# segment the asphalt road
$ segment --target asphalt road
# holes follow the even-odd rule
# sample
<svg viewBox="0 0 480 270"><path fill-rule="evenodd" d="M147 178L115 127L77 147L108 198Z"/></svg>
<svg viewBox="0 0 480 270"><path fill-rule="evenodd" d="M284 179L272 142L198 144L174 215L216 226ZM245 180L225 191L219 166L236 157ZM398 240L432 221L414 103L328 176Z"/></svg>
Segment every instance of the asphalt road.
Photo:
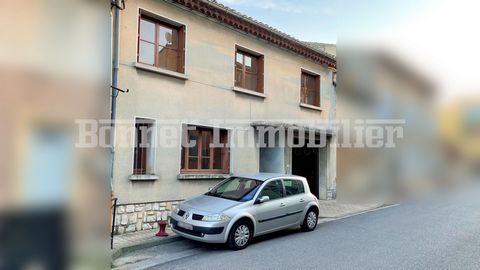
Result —
<svg viewBox="0 0 480 270"><path fill-rule="evenodd" d="M138 262L124 266L131 269L303 269L480 269L480 184L474 184L467 188L436 195L429 198L342 219L319 224L315 231L306 233L294 229L255 239L247 249L239 251L231 251L221 245L208 245L187 240L148 249L136 254Z"/></svg>

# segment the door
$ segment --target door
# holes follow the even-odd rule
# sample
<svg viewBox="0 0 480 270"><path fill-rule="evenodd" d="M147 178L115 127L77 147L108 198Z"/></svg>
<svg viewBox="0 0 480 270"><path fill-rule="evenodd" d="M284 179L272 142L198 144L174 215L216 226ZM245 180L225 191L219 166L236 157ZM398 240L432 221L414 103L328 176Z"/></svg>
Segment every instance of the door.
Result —
<svg viewBox="0 0 480 270"><path fill-rule="evenodd" d="M282 180L272 180L266 184L260 192L257 198L259 199L263 196L269 196L270 200L263 203L257 203L256 206L255 212L257 223L257 233L263 233L274 230L277 228L282 227L288 225L288 221L286 217L286 208L283 185L282 184Z"/></svg>
<svg viewBox="0 0 480 270"><path fill-rule="evenodd" d="M286 213L287 217L286 218L289 225L299 224L302 220L303 216L302 214L307 204L307 196L304 191L303 183L301 180L289 179L285 179L283 180L285 191L285 203Z"/></svg>

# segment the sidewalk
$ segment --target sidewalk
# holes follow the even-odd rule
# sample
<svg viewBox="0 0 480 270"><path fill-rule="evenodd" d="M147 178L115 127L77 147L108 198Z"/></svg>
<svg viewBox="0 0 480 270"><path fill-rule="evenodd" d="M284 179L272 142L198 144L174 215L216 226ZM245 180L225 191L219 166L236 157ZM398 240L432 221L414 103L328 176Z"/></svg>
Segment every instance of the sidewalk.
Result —
<svg viewBox="0 0 480 270"><path fill-rule="evenodd" d="M147 230L131 233L127 233L120 235L114 235L114 248L112 252L112 259L117 258L123 254L129 252L150 247L167 243L182 239L168 228L167 229L168 237L158 237L154 235L158 232L158 229ZM366 211L380 207L382 205L376 204L363 204L363 205L339 203L334 200L324 201L319 201L320 210L319 219L320 217L319 223Z"/></svg>

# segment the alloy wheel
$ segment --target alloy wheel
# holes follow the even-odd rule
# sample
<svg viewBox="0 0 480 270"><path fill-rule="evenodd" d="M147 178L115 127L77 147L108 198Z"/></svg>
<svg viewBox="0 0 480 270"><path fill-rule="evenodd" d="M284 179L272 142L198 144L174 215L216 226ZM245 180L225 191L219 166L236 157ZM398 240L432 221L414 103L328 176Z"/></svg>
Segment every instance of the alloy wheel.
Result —
<svg viewBox="0 0 480 270"><path fill-rule="evenodd" d="M236 230L235 231L234 239L236 244L240 247L243 247L249 240L250 236L250 232L249 228L245 225L241 224L243 225L238 226Z"/></svg>

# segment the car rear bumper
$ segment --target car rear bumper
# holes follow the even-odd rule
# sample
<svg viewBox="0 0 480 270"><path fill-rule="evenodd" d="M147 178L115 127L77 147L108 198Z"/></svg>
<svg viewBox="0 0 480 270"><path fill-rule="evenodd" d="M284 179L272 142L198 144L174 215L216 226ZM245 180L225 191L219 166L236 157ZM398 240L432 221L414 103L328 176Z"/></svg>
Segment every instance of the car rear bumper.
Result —
<svg viewBox="0 0 480 270"><path fill-rule="evenodd" d="M189 239L209 243L225 243L226 239L225 234L226 236L226 225L220 224L206 224L207 226L201 226L195 225L188 223L187 224L192 226L192 229L186 229L177 225L179 221L172 217L169 217L169 221L171 226L172 231L179 235ZM183 220L179 222L184 222Z"/></svg>

